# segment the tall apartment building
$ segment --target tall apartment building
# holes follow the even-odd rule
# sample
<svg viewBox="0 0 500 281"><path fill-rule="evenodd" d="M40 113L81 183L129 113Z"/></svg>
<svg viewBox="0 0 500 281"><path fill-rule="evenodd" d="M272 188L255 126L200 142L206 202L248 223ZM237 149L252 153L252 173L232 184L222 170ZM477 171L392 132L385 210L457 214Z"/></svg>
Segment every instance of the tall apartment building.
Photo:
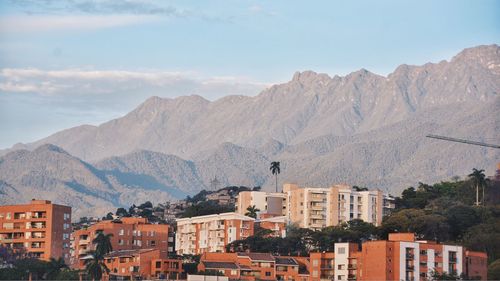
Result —
<svg viewBox="0 0 500 281"><path fill-rule="evenodd" d="M202 216L187 218L177 219L176 246L176 250L178 255L187 254L201 254L207 252L225 252L225 246L233 241L246 238L254 234L254 223L255 219L236 213L224 213L220 214Z"/></svg>
<svg viewBox="0 0 500 281"><path fill-rule="evenodd" d="M96 245L92 243L93 239L101 232L105 234L112 234L111 242L113 251L145 249L156 249L160 250L161 257L166 258L170 252L173 253L174 249L173 245L174 241L173 231L169 225L161 224L149 224L146 218L125 217L115 220L102 221L83 229L75 231L71 234L71 256L70 265L74 268L84 268L84 259L88 256L88 252L95 249Z"/></svg>
<svg viewBox="0 0 500 281"><path fill-rule="evenodd" d="M356 191L347 185L335 185L329 188L313 188L309 187L301 188L295 184L285 184L283 190L286 195L286 214L289 219L290 223L295 223L304 228L310 228L316 230L329 226L334 226L353 219L358 219L378 225L380 225L383 217L383 194L380 190L368 191Z"/></svg>
<svg viewBox="0 0 500 281"><path fill-rule="evenodd" d="M54 204L46 200L32 200L29 204L21 205L12 205L0 206L0 244L17 249L24 249L31 256L45 260L52 258L64 258L67 264L69 262L71 223L71 207Z"/></svg>
<svg viewBox="0 0 500 281"><path fill-rule="evenodd" d="M279 216L285 215L285 206L286 194L282 193L275 193L259 191L243 191L238 194L236 205L236 212L237 212L243 215L247 212L247 208L250 206L255 206L259 209L261 214L269 214Z"/></svg>

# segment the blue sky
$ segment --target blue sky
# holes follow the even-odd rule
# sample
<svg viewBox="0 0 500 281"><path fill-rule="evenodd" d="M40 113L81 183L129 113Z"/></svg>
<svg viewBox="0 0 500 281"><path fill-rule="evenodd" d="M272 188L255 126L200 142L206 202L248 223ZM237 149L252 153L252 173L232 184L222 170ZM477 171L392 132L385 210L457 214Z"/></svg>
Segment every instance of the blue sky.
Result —
<svg viewBox="0 0 500 281"><path fill-rule="evenodd" d="M8 147L17 142L29 142L65 128L81 124L98 124L126 113L150 96L174 97L181 95L197 94L212 100L231 94L255 95L270 84L285 82L290 79L295 71L311 70L342 75L363 68L385 76L400 64L420 64L448 59L465 48L483 44L498 44L500 37L500 1L473 0L469 1L247 1L164 1L142 0L117 1L105 0L70 0L66 1L36 0L0 1L0 132L0 148Z"/></svg>

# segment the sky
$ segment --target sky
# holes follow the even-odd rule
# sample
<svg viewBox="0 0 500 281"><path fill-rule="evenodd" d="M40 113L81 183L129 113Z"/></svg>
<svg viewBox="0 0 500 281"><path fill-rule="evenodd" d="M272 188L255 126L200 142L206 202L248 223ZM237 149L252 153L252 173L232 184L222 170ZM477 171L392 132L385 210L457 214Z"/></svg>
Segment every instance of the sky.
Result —
<svg viewBox="0 0 500 281"><path fill-rule="evenodd" d="M0 4L0 148L7 148L18 142L27 143L44 137L63 129L84 124L96 125L124 115L151 96L173 97L196 94L212 101L227 95L256 95L271 84L288 82L296 71L312 70L332 75L344 75L363 68L382 75L389 74L402 63L418 65L450 58L465 48L486 44L500 44L500 1L486 0L444 0L340 1L240 0L192 1L116 0L2 0Z"/></svg>

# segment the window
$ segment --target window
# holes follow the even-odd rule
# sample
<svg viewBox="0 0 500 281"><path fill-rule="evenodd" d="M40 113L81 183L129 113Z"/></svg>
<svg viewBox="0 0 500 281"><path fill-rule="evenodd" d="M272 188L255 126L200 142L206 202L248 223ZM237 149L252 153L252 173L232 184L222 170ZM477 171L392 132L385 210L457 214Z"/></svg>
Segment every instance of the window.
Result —
<svg viewBox="0 0 500 281"><path fill-rule="evenodd" d="M156 268L161 268L161 261L157 261L156 264Z"/></svg>
<svg viewBox="0 0 500 281"><path fill-rule="evenodd" d="M314 259L313 262L313 266L318 266L319 262L317 259Z"/></svg>
<svg viewBox="0 0 500 281"><path fill-rule="evenodd" d="M338 254L345 254L345 247L339 247L338 250Z"/></svg>
<svg viewBox="0 0 500 281"><path fill-rule="evenodd" d="M421 250L420 253L422 255L427 255L427 251L425 250Z"/></svg>
<svg viewBox="0 0 500 281"><path fill-rule="evenodd" d="M265 276L271 276L271 272L265 272Z"/></svg>
<svg viewBox="0 0 500 281"><path fill-rule="evenodd" d="M125 235L124 234L124 229L120 229L119 234L121 236Z"/></svg>
<svg viewBox="0 0 500 281"><path fill-rule="evenodd" d="M318 277L318 271L317 270L313 270L313 277Z"/></svg>
<svg viewBox="0 0 500 281"><path fill-rule="evenodd" d="M154 241L151 241L151 246L156 246L156 241L152 240Z"/></svg>
<svg viewBox="0 0 500 281"><path fill-rule="evenodd" d="M124 245L124 241L121 239L119 239L118 242L119 245Z"/></svg>
<svg viewBox="0 0 500 281"><path fill-rule="evenodd" d="M231 270L231 275L237 275L237 270Z"/></svg>

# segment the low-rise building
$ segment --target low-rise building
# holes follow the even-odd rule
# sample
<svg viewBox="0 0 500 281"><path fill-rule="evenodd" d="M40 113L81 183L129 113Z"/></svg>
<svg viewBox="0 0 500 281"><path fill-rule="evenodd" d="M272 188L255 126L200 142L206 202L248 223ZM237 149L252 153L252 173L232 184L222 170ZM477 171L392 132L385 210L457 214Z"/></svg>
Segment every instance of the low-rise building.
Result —
<svg viewBox="0 0 500 281"><path fill-rule="evenodd" d="M261 214L259 220L258 218L255 222L255 226L257 230L257 228L265 229L270 231L269 237L279 237L283 238L287 236L286 235L287 220L286 216L277 216L266 214Z"/></svg>
<svg viewBox="0 0 500 281"><path fill-rule="evenodd" d="M64 258L65 262L69 263L71 223L71 207L51 203L51 201L45 200L32 200L29 204L0 206L0 244L16 249L25 251L27 255L44 260Z"/></svg>
<svg viewBox="0 0 500 281"><path fill-rule="evenodd" d="M487 257L485 253L468 251L461 246L441 244L431 241L416 241L413 233L394 233L389 235L389 240L366 241L361 246L356 243L334 243L334 252L311 252L308 257L283 257L262 253L206 253L202 255L199 266L199 270L208 271L218 271L231 279L242 280L292 280L296 281L351 280L392 280L425 281L432 277L433 272L460 275L487 281Z"/></svg>
<svg viewBox="0 0 500 281"><path fill-rule="evenodd" d="M176 250L178 255L189 254L200 254L208 252L226 252L225 246L234 241L246 238L254 234L254 218L249 217L236 213L226 213L178 219L176 221L177 225L176 240Z"/></svg>
<svg viewBox="0 0 500 281"><path fill-rule="evenodd" d="M124 250L114 251L108 254L104 258L104 263L110 271L106 275L105 273L104 280L139 280L157 278L157 279L178 280L182 272L182 260L178 259L173 259L163 258L159 249L142 249L138 250Z"/></svg>
<svg viewBox="0 0 500 281"><path fill-rule="evenodd" d="M307 270L303 270L308 266L304 264L305 259L297 257L276 257L270 254L262 253L205 253L200 257L200 262L197 269L202 272L215 271L223 274L230 279L237 280L246 280L250 281L261 280L288 280L307 281L309 277Z"/></svg>
<svg viewBox="0 0 500 281"><path fill-rule="evenodd" d="M161 224L150 224L146 218L129 217L126 217L115 220L110 220L102 221L88 227L76 231L71 234L71 257L70 264L72 268L84 268L84 258L88 256L88 252L95 249L96 245L92 243L93 239L100 233L108 234L112 234L111 241L112 247L114 251L126 250L149 249L156 249L160 250L161 255L166 258L170 253L174 253L174 249L173 245L174 241L173 232L169 225Z"/></svg>

